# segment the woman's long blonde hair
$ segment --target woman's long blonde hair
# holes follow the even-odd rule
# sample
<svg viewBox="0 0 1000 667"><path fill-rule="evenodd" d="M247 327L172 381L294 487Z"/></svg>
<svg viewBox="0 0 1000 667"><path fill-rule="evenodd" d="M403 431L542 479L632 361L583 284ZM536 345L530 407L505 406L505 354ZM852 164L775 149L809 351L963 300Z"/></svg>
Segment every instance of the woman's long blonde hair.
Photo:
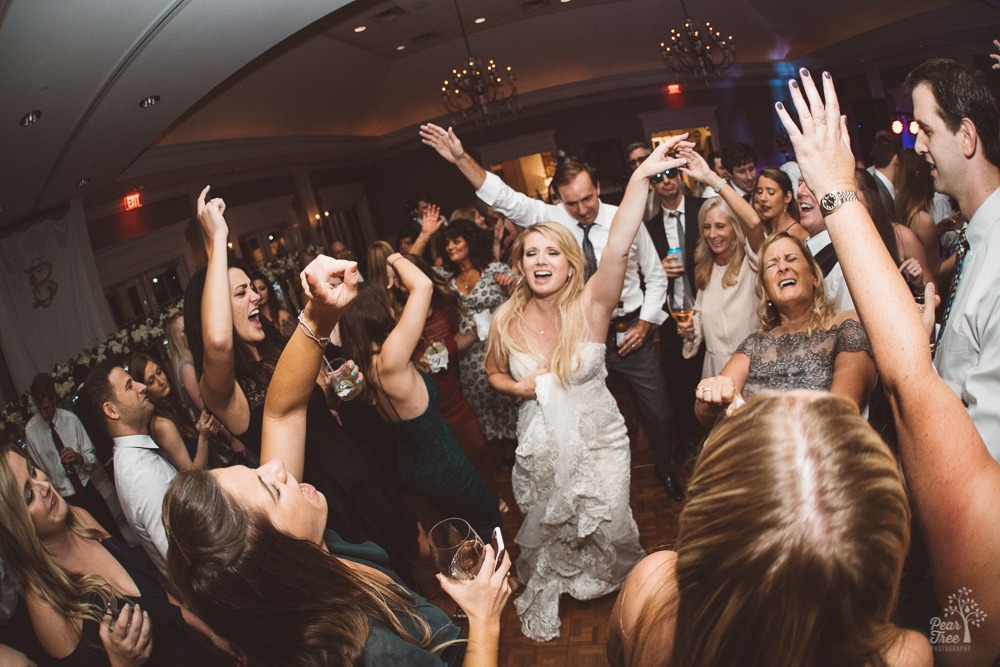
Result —
<svg viewBox="0 0 1000 667"><path fill-rule="evenodd" d="M368 248L367 255L368 274L367 279L371 284L376 285L384 289L388 289L389 283L389 278L387 264L387 258L395 252L390 244L380 240L375 242Z"/></svg>
<svg viewBox="0 0 1000 667"><path fill-rule="evenodd" d="M697 462L680 522L676 569L678 595L659 600L653 594L643 610L633 636L629 665L716 666L812 665L881 667L899 632L892 624L902 569L909 542L910 511L895 458L847 398L824 392L761 392L712 432ZM677 621L672 657L643 654L649 636L656 636L663 612L675 607Z"/></svg>
<svg viewBox="0 0 1000 667"><path fill-rule="evenodd" d="M516 239L511 249L512 266L519 275L510 297L494 313L487 343L487 355L506 362L511 352L518 352L536 357L558 380L561 385L567 385L571 374L579 365L579 349L585 338L587 327L581 301L584 282L585 259L579 244L573 235L562 225L552 222L541 222L528 227ZM540 359L529 344L526 333L525 309L533 296L523 274L522 264L526 238L532 233L538 233L556 244L569 263L569 278L558 297L556 322L558 339L553 357L549 359Z"/></svg>
<svg viewBox="0 0 1000 667"><path fill-rule="evenodd" d="M719 197L711 197L701 206L698 216L699 233L695 253L695 286L697 290L705 289L709 284L715 262L715 256L709 247L703 231L708 213L713 209L718 208L726 217L734 232L734 252L723 275L722 287L727 288L735 285L746 254L746 235L742 225L733 213L730 207Z"/></svg>
<svg viewBox="0 0 1000 667"><path fill-rule="evenodd" d="M8 462L7 454L11 452L33 465L21 451L9 444L0 444L0 537L0 556L20 586L38 597L68 618L101 622L106 608L117 609L113 588L106 580L95 575L71 573L57 563L43 545L37 534L26 504L22 489L18 484ZM82 527L78 522L75 509L68 505L66 523L68 529L85 538L100 539L105 536L99 531ZM35 466L41 475L42 469Z"/></svg>
<svg viewBox="0 0 1000 667"><path fill-rule="evenodd" d="M806 244L800 239L786 232L779 232L766 238L759 251L760 259L755 288L755 293L758 299L757 311L764 331L770 331L781 324L780 316L777 308L773 305L767 292L765 277L766 268L765 257L768 249L778 240L788 239L794 242L811 270L814 281L813 305L811 319L806 333L810 336L815 328L825 329L831 325L837 313L836 305L826 296L823 273Z"/></svg>

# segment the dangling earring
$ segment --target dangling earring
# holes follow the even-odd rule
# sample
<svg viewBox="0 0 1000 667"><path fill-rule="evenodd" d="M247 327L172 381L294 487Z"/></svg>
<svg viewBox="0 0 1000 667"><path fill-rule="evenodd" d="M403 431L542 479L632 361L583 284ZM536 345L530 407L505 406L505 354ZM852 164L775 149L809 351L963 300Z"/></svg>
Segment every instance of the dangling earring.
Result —
<svg viewBox="0 0 1000 667"><path fill-rule="evenodd" d="M767 302L768 309L769 308L773 307L773 305L771 301L769 299Z"/></svg>

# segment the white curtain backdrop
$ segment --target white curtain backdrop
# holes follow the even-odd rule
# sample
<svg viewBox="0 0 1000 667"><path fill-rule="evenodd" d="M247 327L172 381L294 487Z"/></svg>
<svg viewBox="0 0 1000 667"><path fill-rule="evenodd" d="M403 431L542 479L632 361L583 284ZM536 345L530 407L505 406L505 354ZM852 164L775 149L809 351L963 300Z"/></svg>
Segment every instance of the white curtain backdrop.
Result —
<svg viewBox="0 0 1000 667"><path fill-rule="evenodd" d="M26 390L35 374L51 371L54 365L64 361L107 336L100 314L108 305L94 301L102 293L91 285L92 272L87 267L94 262L81 201L76 198L63 218L41 221L20 232L0 240L0 340L15 384L19 392Z"/></svg>

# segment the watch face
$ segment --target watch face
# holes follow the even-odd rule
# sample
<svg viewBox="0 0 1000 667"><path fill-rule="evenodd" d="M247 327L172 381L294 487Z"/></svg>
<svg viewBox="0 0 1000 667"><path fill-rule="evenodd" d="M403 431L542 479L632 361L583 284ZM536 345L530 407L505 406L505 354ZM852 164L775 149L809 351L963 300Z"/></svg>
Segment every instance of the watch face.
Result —
<svg viewBox="0 0 1000 667"><path fill-rule="evenodd" d="M829 212L836 208L838 203L838 199L835 193L828 193L821 198L820 203L821 208L825 211Z"/></svg>

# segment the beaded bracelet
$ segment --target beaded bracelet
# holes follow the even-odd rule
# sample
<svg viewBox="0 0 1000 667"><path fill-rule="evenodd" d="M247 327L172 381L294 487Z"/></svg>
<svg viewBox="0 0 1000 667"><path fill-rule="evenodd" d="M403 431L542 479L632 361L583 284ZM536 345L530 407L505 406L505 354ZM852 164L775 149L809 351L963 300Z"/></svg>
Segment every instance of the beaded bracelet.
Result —
<svg viewBox="0 0 1000 667"><path fill-rule="evenodd" d="M300 311L298 315L298 321L307 337L317 343L321 349L325 349L331 340L329 337L319 337L304 319L304 311Z"/></svg>

